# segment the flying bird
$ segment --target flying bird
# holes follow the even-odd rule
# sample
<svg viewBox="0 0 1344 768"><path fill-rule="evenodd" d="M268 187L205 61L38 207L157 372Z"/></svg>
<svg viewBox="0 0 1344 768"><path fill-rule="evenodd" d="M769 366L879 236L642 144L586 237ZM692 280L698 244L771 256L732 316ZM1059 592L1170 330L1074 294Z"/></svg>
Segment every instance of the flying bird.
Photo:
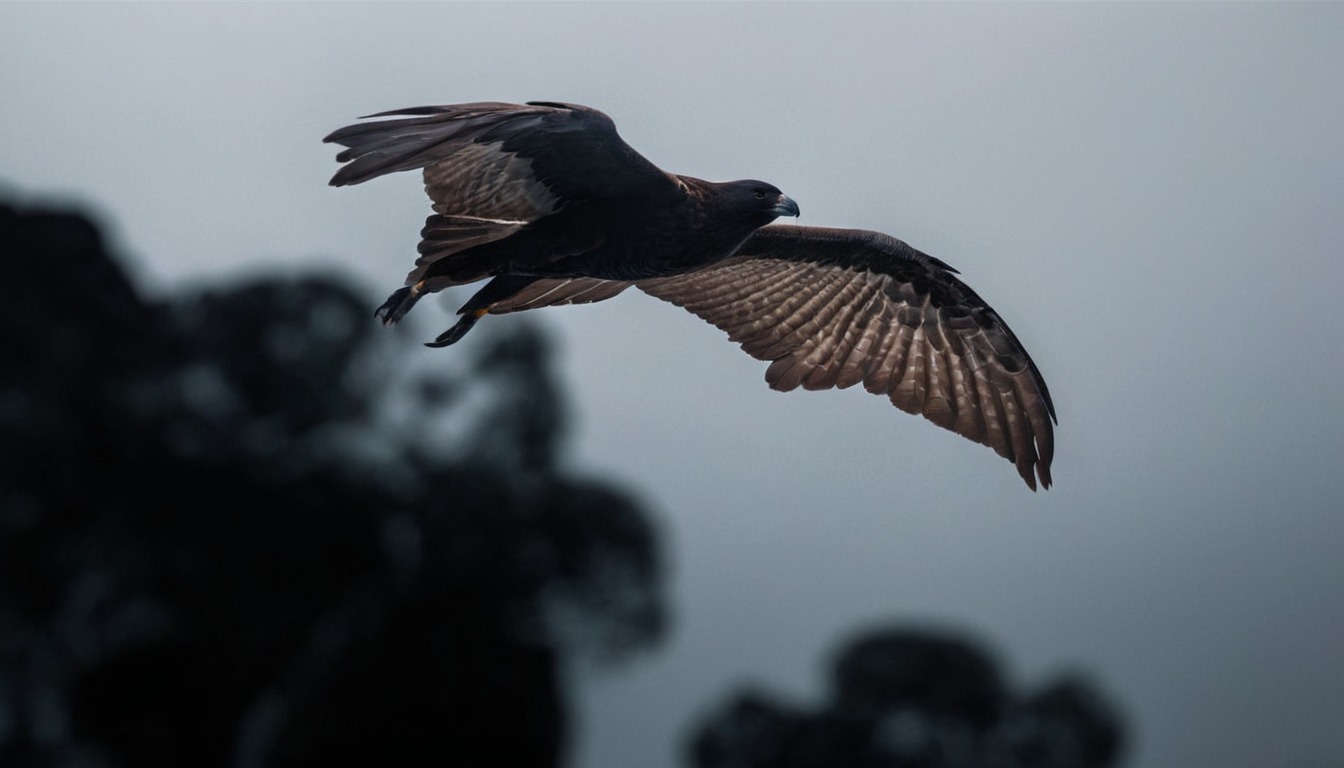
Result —
<svg viewBox="0 0 1344 768"><path fill-rule="evenodd" d="M765 380L775 390L842 388L860 384L902 409L991 448L1013 463L1031 490L1050 486L1055 411L1045 382L1032 359L1001 317L943 262L883 233L864 230L771 224L779 216L799 216L799 206L772 184L754 180L711 182L663 171L622 141L608 115L585 106L552 102L481 102L380 112L330 134L323 141L344 145L331 186L353 185L396 171L421 169L434 212L423 227L414 270L375 313L386 325L398 322L422 296L452 286L489 280L460 308L458 322L427 346L447 346L459 340L485 315L606 300L632 287L688 310L723 330L751 356L769 362Z"/></svg>

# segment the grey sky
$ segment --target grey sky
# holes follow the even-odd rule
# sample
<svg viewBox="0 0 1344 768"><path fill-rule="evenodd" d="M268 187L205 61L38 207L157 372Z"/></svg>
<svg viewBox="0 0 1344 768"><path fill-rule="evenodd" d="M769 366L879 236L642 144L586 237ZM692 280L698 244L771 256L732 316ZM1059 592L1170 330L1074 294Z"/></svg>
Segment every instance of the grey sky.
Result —
<svg viewBox="0 0 1344 768"><path fill-rule="evenodd" d="M823 657L857 626L889 618L933 619L991 640L1022 684L1070 667L1094 674L1122 703L1135 734L1130 765L1148 768L1344 765L1344 410L1337 402L1344 359L1340 248L1344 233L1344 5L1121 4L899 5L0 5L0 184L36 198L93 202L116 223L116 243L151 289L264 268L334 268L360 277L381 297L407 272L427 205L412 173L337 191L324 185L337 166L320 137L362 114L404 106L486 99L579 101L608 111L630 143L663 168L713 179L762 177L800 202L804 223L879 228L951 263L1008 320L1043 369L1060 413L1054 490L1031 495L1007 461L860 392L775 394L762 383L764 368L692 315L644 296L535 313L554 331L577 416L575 464L624 479L653 504L667 538L676 626L663 649L614 674L579 679L575 765L597 768L672 765L688 718L743 679L801 697L821 695ZM427 338L452 322L433 300L418 308Z"/></svg>

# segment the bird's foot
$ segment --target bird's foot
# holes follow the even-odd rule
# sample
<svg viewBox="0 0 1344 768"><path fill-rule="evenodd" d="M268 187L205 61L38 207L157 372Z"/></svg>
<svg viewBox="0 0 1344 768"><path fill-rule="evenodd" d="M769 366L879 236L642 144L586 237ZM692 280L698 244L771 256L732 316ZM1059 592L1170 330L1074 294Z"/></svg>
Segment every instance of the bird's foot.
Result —
<svg viewBox="0 0 1344 768"><path fill-rule="evenodd" d="M403 287L392 293L384 303L375 311L374 316L386 325L394 324L403 317L409 309L408 301L411 291L411 287Z"/></svg>
<svg viewBox="0 0 1344 768"><path fill-rule="evenodd" d="M454 326L438 336L434 341L425 343L426 347L437 348L449 346L460 340L476 323L482 317L487 314L488 310L478 309L461 315L458 321Z"/></svg>
<svg viewBox="0 0 1344 768"><path fill-rule="evenodd" d="M381 320L384 325L393 325L400 321L413 307L424 294L425 290L425 282L421 281L412 285L399 289L391 294L387 300L375 312L375 317Z"/></svg>

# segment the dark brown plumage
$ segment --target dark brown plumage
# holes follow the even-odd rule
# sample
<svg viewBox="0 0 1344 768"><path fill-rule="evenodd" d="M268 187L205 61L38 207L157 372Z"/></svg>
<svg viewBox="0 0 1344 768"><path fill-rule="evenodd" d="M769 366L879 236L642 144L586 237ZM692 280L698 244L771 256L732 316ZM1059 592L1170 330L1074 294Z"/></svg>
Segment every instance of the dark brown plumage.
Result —
<svg viewBox="0 0 1344 768"><path fill-rule="evenodd" d="M1046 385L1033 361L1003 320L945 264L885 234L860 230L767 225L780 215L798 215L797 205L770 184L753 180L716 183L663 172L623 142L608 116L586 107L546 102L522 105L488 102L401 110L370 116L395 118L342 127L324 140L345 145L332 186L356 184L386 173L421 168L435 213L426 221L415 269L376 314L394 324L426 293L491 278L462 308L459 321L429 346L454 344L484 315L609 299L631 286L686 309L724 330L752 356L768 362L766 382L777 390L839 388L861 383L871 392L887 395L896 406L989 447L1014 463L1029 487L1050 486L1055 413Z"/></svg>

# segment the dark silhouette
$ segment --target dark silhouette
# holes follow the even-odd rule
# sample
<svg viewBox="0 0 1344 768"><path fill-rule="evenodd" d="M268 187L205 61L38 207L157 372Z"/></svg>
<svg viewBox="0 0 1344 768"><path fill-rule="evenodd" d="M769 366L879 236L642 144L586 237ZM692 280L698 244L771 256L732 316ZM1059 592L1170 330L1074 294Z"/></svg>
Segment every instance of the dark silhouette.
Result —
<svg viewBox="0 0 1344 768"><path fill-rule="evenodd" d="M893 629L863 635L844 648L835 664L832 700L815 712L779 702L758 691L741 691L703 721L690 742L689 757L697 768L969 768L1108 768L1118 762L1122 738L1120 720L1087 683L1068 677L1022 697L1010 693L990 656L973 644L954 636L922 630Z"/></svg>
<svg viewBox="0 0 1344 768"><path fill-rule="evenodd" d="M389 173L420 170L433 210L422 229L416 265L376 313L387 324L396 324L423 296L449 287L486 281L458 311L458 322L427 345L444 347L460 341L485 315L607 300L632 287L682 307L727 333L750 356L769 363L765 382L775 390L843 388L860 384L904 410L990 448L1013 463L1030 489L1051 487L1055 409L1042 374L1006 322L944 262L884 233L864 230L771 224L778 216L799 216L799 206L772 184L755 180L712 182L663 171L624 142L608 115L580 104L476 102L393 110L332 132L323 141L342 145L331 186L355 185Z"/></svg>
<svg viewBox="0 0 1344 768"><path fill-rule="evenodd" d="M542 339L529 326L509 323L453 358L416 359L408 338L376 328L363 297L333 277L271 277L147 301L107 252L97 227L82 215L0 206L0 765L29 768L393 765L557 767L562 761L568 727L559 670L569 656L617 659L657 641L665 626L656 535L627 492L558 470L566 415ZM1088 685L1069 678L1023 696L1010 692L993 661L973 644L938 634L895 631L866 635L837 659L833 700L815 712L744 691L701 725L690 754L700 768L906 767L939 768L1105 768L1115 764L1122 740L1119 722Z"/></svg>
<svg viewBox="0 0 1344 768"><path fill-rule="evenodd" d="M579 479L557 469L564 412L539 338L526 326L484 340L476 359L461 356L419 376L406 370L411 347L398 335L376 334L366 298L330 277L260 278L236 286L145 300L105 250L97 227L80 215L0 207L0 766L558 765L567 732L557 668L572 653L614 658L652 643L662 632L661 577L654 533L636 501L604 481Z"/></svg>

